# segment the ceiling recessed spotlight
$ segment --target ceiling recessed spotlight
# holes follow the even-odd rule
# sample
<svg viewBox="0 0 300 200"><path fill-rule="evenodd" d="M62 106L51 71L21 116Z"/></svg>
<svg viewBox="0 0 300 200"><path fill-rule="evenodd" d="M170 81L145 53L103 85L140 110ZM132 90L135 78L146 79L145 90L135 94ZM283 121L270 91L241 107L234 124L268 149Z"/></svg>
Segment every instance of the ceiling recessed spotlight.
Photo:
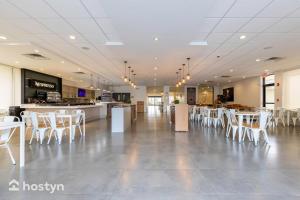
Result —
<svg viewBox="0 0 300 200"><path fill-rule="evenodd" d="M240 38L242 40L246 38L246 35L241 35Z"/></svg>
<svg viewBox="0 0 300 200"><path fill-rule="evenodd" d="M79 80L79 82L83 82L83 80Z"/></svg>
<svg viewBox="0 0 300 200"><path fill-rule="evenodd" d="M243 79L247 78L245 77L247 76L242 76Z"/></svg>
<svg viewBox="0 0 300 200"><path fill-rule="evenodd" d="M228 80L228 82L231 82L231 80Z"/></svg>
<svg viewBox="0 0 300 200"><path fill-rule="evenodd" d="M158 67L154 67L154 70L158 70Z"/></svg>
<svg viewBox="0 0 300 200"><path fill-rule="evenodd" d="M218 78L218 76L214 76L214 78Z"/></svg>
<svg viewBox="0 0 300 200"><path fill-rule="evenodd" d="M61 76L61 74L57 74L57 76Z"/></svg>
<svg viewBox="0 0 300 200"><path fill-rule="evenodd" d="M78 68L78 71L81 71L81 68Z"/></svg>
<svg viewBox="0 0 300 200"><path fill-rule="evenodd" d="M194 46L207 46L208 45L207 41L193 41L189 43L189 45Z"/></svg>
<svg viewBox="0 0 300 200"><path fill-rule="evenodd" d="M154 37L154 41L158 41L158 37Z"/></svg>
<svg viewBox="0 0 300 200"><path fill-rule="evenodd" d="M0 39L3 40L7 40L7 37L3 36L0 36Z"/></svg>
<svg viewBox="0 0 300 200"><path fill-rule="evenodd" d="M62 64L64 64L64 61L61 61Z"/></svg>
<svg viewBox="0 0 300 200"><path fill-rule="evenodd" d="M208 82L208 80L205 80L205 82Z"/></svg>
<svg viewBox="0 0 300 200"><path fill-rule="evenodd" d="M40 68L40 71L44 71L44 68Z"/></svg>
<svg viewBox="0 0 300 200"><path fill-rule="evenodd" d="M19 64L19 61L15 61L16 64Z"/></svg>
<svg viewBox="0 0 300 200"><path fill-rule="evenodd" d="M263 70L266 72L269 72L269 70L267 69Z"/></svg>
<svg viewBox="0 0 300 200"><path fill-rule="evenodd" d="M231 72L232 72L235 70L233 69L228 70Z"/></svg>
<svg viewBox="0 0 300 200"><path fill-rule="evenodd" d="M75 40L77 38L73 35L71 35L68 37L72 40Z"/></svg>
<svg viewBox="0 0 300 200"><path fill-rule="evenodd" d="M155 60L158 60L158 57L154 57Z"/></svg>
<svg viewBox="0 0 300 200"><path fill-rule="evenodd" d="M34 51L35 53L39 53L39 50L35 49Z"/></svg>
<svg viewBox="0 0 300 200"><path fill-rule="evenodd" d="M154 78L154 82L155 81L158 79Z"/></svg>
<svg viewBox="0 0 300 200"><path fill-rule="evenodd" d="M260 62L262 60L260 59L256 59L256 62Z"/></svg>

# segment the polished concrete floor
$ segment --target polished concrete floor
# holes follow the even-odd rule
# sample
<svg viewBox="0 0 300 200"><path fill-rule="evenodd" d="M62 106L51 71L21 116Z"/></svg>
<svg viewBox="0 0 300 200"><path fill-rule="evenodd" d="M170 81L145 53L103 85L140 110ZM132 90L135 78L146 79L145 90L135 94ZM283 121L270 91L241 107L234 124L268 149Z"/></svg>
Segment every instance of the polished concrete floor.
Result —
<svg viewBox="0 0 300 200"><path fill-rule="evenodd" d="M300 199L300 127L281 128L269 129L271 146L267 146L261 143L257 148L247 141L243 144L224 138L224 129L210 129L201 127L196 124L192 125L189 133L174 133L166 116L157 112L153 112L148 115L139 115L137 123L125 133L110 133L110 127L106 120L95 121L87 124L87 133L84 139L78 136L73 144L68 144L66 137L62 144L41 145L34 143L30 146L26 144L26 168L20 170L18 166L11 165L6 149L0 149L0 200L11 199L53 199L98 200L103 199L112 200L117 199L134 200L147 199L151 200L208 199L219 200L252 199ZM8 182L13 179L38 184L47 182L53 184L64 184L64 191L58 191L53 194L38 191L12 192L8 190ZM18 138L14 137L11 146L18 163Z"/></svg>

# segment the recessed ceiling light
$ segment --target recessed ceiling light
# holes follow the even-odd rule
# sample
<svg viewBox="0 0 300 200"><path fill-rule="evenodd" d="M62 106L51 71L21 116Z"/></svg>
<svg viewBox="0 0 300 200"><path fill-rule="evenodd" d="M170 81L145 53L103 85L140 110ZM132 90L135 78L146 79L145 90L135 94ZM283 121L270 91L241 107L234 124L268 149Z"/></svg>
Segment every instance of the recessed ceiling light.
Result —
<svg viewBox="0 0 300 200"><path fill-rule="evenodd" d="M3 40L7 40L7 37L3 36L0 36L0 39Z"/></svg>
<svg viewBox="0 0 300 200"><path fill-rule="evenodd" d="M61 74L57 74L57 76L61 76Z"/></svg>
<svg viewBox="0 0 300 200"><path fill-rule="evenodd" d="M214 78L218 78L218 76L214 76Z"/></svg>
<svg viewBox="0 0 300 200"><path fill-rule="evenodd" d="M19 61L15 61L16 64L19 64Z"/></svg>
<svg viewBox="0 0 300 200"><path fill-rule="evenodd" d="M231 80L228 80L228 82L231 82Z"/></svg>
<svg viewBox="0 0 300 200"><path fill-rule="evenodd" d="M266 72L269 72L269 70L267 69L263 70Z"/></svg>
<svg viewBox="0 0 300 200"><path fill-rule="evenodd" d="M125 45L121 42L115 41L109 41L104 43L106 44L104 45L111 46L120 46Z"/></svg>
<svg viewBox="0 0 300 200"><path fill-rule="evenodd" d="M205 82L208 82L208 80L205 80Z"/></svg>
<svg viewBox="0 0 300 200"><path fill-rule="evenodd" d="M154 67L154 70L158 70L158 67Z"/></svg>
<svg viewBox="0 0 300 200"><path fill-rule="evenodd" d="M243 79L247 78L245 77L247 76L242 76Z"/></svg>
<svg viewBox="0 0 300 200"><path fill-rule="evenodd" d="M62 64L64 64L64 61L61 61Z"/></svg>
<svg viewBox="0 0 300 200"><path fill-rule="evenodd" d="M78 68L78 71L81 71L81 68Z"/></svg>
<svg viewBox="0 0 300 200"><path fill-rule="evenodd" d="M261 60L260 59L256 59L256 62L260 62Z"/></svg>
<svg viewBox="0 0 300 200"><path fill-rule="evenodd" d="M40 71L44 71L44 68L40 68Z"/></svg>
<svg viewBox="0 0 300 200"><path fill-rule="evenodd" d="M158 60L158 57L154 57L155 60Z"/></svg>
<svg viewBox="0 0 300 200"><path fill-rule="evenodd" d="M230 69L230 72L233 72L234 70L235 69Z"/></svg>
<svg viewBox="0 0 300 200"><path fill-rule="evenodd" d="M240 38L242 40L246 38L246 35L241 35Z"/></svg>
<svg viewBox="0 0 300 200"><path fill-rule="evenodd" d="M158 37L154 37L154 40L157 41L158 41Z"/></svg>
<svg viewBox="0 0 300 200"><path fill-rule="evenodd" d="M72 40L75 40L77 38L73 35L71 35L68 37Z"/></svg>
<svg viewBox="0 0 300 200"><path fill-rule="evenodd" d="M154 82L155 81L158 79L154 78Z"/></svg>
<svg viewBox="0 0 300 200"><path fill-rule="evenodd" d="M34 51L35 53L39 53L39 50L35 49Z"/></svg>
<svg viewBox="0 0 300 200"><path fill-rule="evenodd" d="M189 45L194 46L207 46L208 44L208 42L206 41L193 41L189 43Z"/></svg>

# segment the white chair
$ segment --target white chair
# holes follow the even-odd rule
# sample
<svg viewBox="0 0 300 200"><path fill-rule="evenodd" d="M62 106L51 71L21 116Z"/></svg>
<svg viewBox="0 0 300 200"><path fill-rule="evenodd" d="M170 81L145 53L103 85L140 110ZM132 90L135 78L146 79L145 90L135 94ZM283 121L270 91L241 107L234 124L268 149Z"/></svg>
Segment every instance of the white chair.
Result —
<svg viewBox="0 0 300 200"><path fill-rule="evenodd" d="M199 122L204 120L205 112L206 107L201 106L201 107L198 108L197 117L197 121Z"/></svg>
<svg viewBox="0 0 300 200"><path fill-rule="evenodd" d="M192 106L192 107L190 111L190 120L193 121L195 120L196 112L197 107L196 106Z"/></svg>
<svg viewBox="0 0 300 200"><path fill-rule="evenodd" d="M12 131L12 128L9 129L3 130L0 131L0 147L3 147L7 149L11 159L13 165L17 164L16 163L11 150L9 146L9 142L14 133L16 129L15 127ZM3 118L3 122L14 122L15 120L19 121L19 118L18 118L14 116L4 116Z"/></svg>
<svg viewBox="0 0 300 200"><path fill-rule="evenodd" d="M216 114L213 118L213 123L215 127L216 128L219 123L221 124L223 128L225 127L223 115L224 115L223 110L223 108L217 108L217 112Z"/></svg>
<svg viewBox="0 0 300 200"><path fill-rule="evenodd" d="M81 124L83 120L84 111L80 110L75 110L72 112L72 116L74 116L74 119L72 121L72 127L71 136L73 141L75 139L76 129L77 128L79 129L81 136L83 135L82 132L81 128Z"/></svg>
<svg viewBox="0 0 300 200"><path fill-rule="evenodd" d="M204 113L204 117L202 123L203 127L204 126L210 127L213 121L212 118L212 113L210 108L205 108Z"/></svg>
<svg viewBox="0 0 300 200"><path fill-rule="evenodd" d="M232 136L234 141L235 139L235 138L238 128L239 128L237 120L235 116L235 110L233 109L229 109L231 110L226 110L225 112L227 119L227 124L226 137L229 137L230 135L231 129L232 131Z"/></svg>
<svg viewBox="0 0 300 200"><path fill-rule="evenodd" d="M271 112L261 111L259 115L259 118L258 123L252 123L249 125L244 125L245 129L245 132L251 133L250 134L254 141L254 143L256 146L259 140L260 133L262 132L266 143L269 144L269 140L267 131L267 127L269 120L271 116Z"/></svg>
<svg viewBox="0 0 300 200"><path fill-rule="evenodd" d="M32 130L32 125L31 116L31 112L29 111L22 111L20 114L22 121L23 123L24 121L26 129L25 131L25 135L27 132L27 130Z"/></svg>
<svg viewBox="0 0 300 200"><path fill-rule="evenodd" d="M297 109L297 110L293 112L292 110L292 119L294 126L296 126L297 118L300 122L300 108Z"/></svg>
<svg viewBox="0 0 300 200"><path fill-rule="evenodd" d="M49 115L50 124L51 128L50 134L49 135L48 144L50 144L50 141L53 133L54 133L56 138L57 138L59 144L61 144L63 134L66 130L66 127L65 126L61 124L57 124L57 120L56 113L52 112L51 112L47 115Z"/></svg>
<svg viewBox="0 0 300 200"><path fill-rule="evenodd" d="M285 110L282 108L277 108L279 109L275 109L274 108L272 117L274 120L275 126L278 126L279 119L281 121L284 127L285 127L285 118L284 120Z"/></svg>
<svg viewBox="0 0 300 200"><path fill-rule="evenodd" d="M39 140L40 142L40 144L42 144L46 134L46 131L50 129L44 121L44 119L43 118L43 123L39 123L39 113L33 112L30 113L31 118L32 128L32 133L31 138L29 144L31 144L34 137L36 137L38 143Z"/></svg>

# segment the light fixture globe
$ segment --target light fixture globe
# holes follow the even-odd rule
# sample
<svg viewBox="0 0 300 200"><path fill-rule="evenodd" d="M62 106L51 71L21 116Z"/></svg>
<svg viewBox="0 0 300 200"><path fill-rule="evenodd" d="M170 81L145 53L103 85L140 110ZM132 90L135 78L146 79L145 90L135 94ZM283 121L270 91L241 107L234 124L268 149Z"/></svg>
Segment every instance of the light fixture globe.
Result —
<svg viewBox="0 0 300 200"><path fill-rule="evenodd" d="M178 84L180 87L182 84L180 80Z"/></svg>
<svg viewBox="0 0 300 200"><path fill-rule="evenodd" d="M126 75L124 78L124 81L125 83L128 82L128 79Z"/></svg>
<svg viewBox="0 0 300 200"><path fill-rule="evenodd" d="M184 83L187 81L183 78L181 82Z"/></svg>
<svg viewBox="0 0 300 200"><path fill-rule="evenodd" d="M191 79L190 75L188 74L187 73L186 79L189 80Z"/></svg>
<svg viewBox="0 0 300 200"><path fill-rule="evenodd" d="M177 85L176 83L176 87L179 87L178 83Z"/></svg>

